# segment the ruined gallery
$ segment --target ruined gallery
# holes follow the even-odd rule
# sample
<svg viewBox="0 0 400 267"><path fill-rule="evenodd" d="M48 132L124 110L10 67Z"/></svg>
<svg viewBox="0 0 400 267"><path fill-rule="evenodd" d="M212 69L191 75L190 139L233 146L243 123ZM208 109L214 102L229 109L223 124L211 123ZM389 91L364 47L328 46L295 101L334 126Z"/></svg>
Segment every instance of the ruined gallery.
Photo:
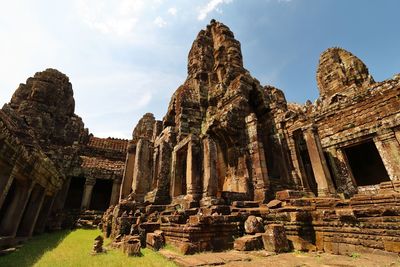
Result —
<svg viewBox="0 0 400 267"><path fill-rule="evenodd" d="M374 81L365 64L353 54L341 48L330 48L321 54L316 72L319 96L315 103L297 104L287 102L283 91L270 85L262 86L243 66L241 46L227 26L213 20L206 28L200 31L189 52L187 78L172 96L164 117L159 121L150 113L146 113L134 128L131 140L95 137L85 128L81 118L76 114L72 86L67 76L52 68L39 72L18 87L9 103L4 105L0 113L0 248L4 249L27 240L34 234L66 228L98 226L113 242L113 247L146 246L158 249L166 243L176 247L184 254L231 249L281 252L293 250L320 251L336 254L356 252L376 252L400 253L400 75L381 82Z"/></svg>

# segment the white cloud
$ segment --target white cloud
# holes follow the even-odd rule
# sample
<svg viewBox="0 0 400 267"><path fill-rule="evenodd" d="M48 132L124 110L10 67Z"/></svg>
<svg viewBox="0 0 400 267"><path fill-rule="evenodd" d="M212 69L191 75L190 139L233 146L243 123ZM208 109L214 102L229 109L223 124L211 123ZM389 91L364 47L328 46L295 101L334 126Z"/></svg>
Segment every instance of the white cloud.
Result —
<svg viewBox="0 0 400 267"><path fill-rule="evenodd" d="M167 24L167 23L162 17L158 16L159 17L156 17L154 21L152 22L156 25L161 28L166 26Z"/></svg>
<svg viewBox="0 0 400 267"><path fill-rule="evenodd" d="M174 7L172 7L167 10L167 11L170 15L175 16L176 16L177 12L177 9Z"/></svg>
<svg viewBox="0 0 400 267"><path fill-rule="evenodd" d="M211 12L217 9L219 5L224 4L228 4L232 2L232 0L210 0L205 6L200 8L198 15L198 20L204 20L210 12Z"/></svg>
<svg viewBox="0 0 400 267"><path fill-rule="evenodd" d="M84 22L91 28L99 31L104 34L110 34L125 37L130 35L138 23L141 15L145 7L145 2L142 0L122 0L118 1L102 0L77 0L77 10Z"/></svg>

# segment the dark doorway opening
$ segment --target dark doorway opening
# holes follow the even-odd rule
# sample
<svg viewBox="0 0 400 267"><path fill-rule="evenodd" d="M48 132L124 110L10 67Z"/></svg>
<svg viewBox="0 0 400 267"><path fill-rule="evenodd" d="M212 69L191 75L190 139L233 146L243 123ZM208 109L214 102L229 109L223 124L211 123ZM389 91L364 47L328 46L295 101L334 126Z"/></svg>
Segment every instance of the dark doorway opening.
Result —
<svg viewBox="0 0 400 267"><path fill-rule="evenodd" d="M358 186L374 185L386 181L390 181L390 179L377 149L373 141L368 141L368 142L346 148L345 147L345 152L351 169L354 177Z"/></svg>
<svg viewBox="0 0 400 267"><path fill-rule="evenodd" d="M84 188L85 183L85 179L81 177L72 177L71 179L69 188L66 201L65 204L65 209L80 209L81 205Z"/></svg>
<svg viewBox="0 0 400 267"><path fill-rule="evenodd" d="M300 168L302 169L301 171L305 177L305 181L303 181L303 185L310 190L317 196L318 196L318 188L317 184L312 167L311 161L308 150L305 140L301 131L297 131L294 135L299 161Z"/></svg>
<svg viewBox="0 0 400 267"><path fill-rule="evenodd" d="M187 163L187 147L183 148L177 152L177 165L174 188L175 188L174 192L174 196L185 195L186 195L187 187L186 179Z"/></svg>
<svg viewBox="0 0 400 267"><path fill-rule="evenodd" d="M16 192L16 183L15 179L14 179L8 192L6 197L0 210L0 220L4 218L5 218L6 213L8 209L12 203L12 201Z"/></svg>
<svg viewBox="0 0 400 267"><path fill-rule="evenodd" d="M108 208L110 204L111 194L112 192L113 180L100 179L96 179L96 182L93 188L92 196L90 204L90 209L93 210L99 210L104 211Z"/></svg>

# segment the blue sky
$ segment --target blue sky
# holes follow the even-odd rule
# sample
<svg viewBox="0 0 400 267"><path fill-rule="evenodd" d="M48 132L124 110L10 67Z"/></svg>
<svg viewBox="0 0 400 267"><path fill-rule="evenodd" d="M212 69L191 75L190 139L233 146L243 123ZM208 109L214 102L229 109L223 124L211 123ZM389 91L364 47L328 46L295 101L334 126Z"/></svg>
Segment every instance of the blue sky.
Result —
<svg viewBox="0 0 400 267"><path fill-rule="evenodd" d="M399 20L400 1L392 0L371 1L355 0L181 0L174 1L160 0L61 0L12 1L0 0L0 104L8 102L18 85L36 72L49 67L56 68L69 76L75 93L76 110L92 133L102 137L112 136L130 138L134 126L144 113L153 112L158 120L165 114L171 95L186 78L188 52L198 32L214 18L228 25L242 45L245 66L263 85L270 84L282 89L289 101L303 103L308 99L313 101L319 96L315 79L319 54L329 47L339 46L348 50L365 62L376 81L388 79L400 71L400 48Z"/></svg>

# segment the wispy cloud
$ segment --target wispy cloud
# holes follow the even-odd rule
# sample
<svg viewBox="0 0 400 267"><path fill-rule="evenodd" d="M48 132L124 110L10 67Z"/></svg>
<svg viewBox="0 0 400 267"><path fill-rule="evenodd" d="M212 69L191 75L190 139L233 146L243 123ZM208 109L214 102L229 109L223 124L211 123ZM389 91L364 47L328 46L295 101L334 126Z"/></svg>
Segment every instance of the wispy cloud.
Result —
<svg viewBox="0 0 400 267"><path fill-rule="evenodd" d="M167 24L167 22L160 16L158 16L158 18L157 16L153 22L155 25L161 28L166 26Z"/></svg>
<svg viewBox="0 0 400 267"><path fill-rule="evenodd" d="M175 16L176 16L177 12L177 9L174 7L172 7L167 10L167 11L170 15Z"/></svg>
<svg viewBox="0 0 400 267"><path fill-rule="evenodd" d="M224 4L228 4L232 2L232 0L210 0L206 5L200 8L198 15L198 20L204 20L207 16L210 13L215 10L219 10L218 7L219 5ZM220 10L219 12L221 12Z"/></svg>
<svg viewBox="0 0 400 267"><path fill-rule="evenodd" d="M122 36L130 35L138 23L141 14L145 7L145 2L142 0L123 0L119 1L99 0L78 0L76 5L79 14L87 25L91 28L99 31L104 34L108 34Z"/></svg>

